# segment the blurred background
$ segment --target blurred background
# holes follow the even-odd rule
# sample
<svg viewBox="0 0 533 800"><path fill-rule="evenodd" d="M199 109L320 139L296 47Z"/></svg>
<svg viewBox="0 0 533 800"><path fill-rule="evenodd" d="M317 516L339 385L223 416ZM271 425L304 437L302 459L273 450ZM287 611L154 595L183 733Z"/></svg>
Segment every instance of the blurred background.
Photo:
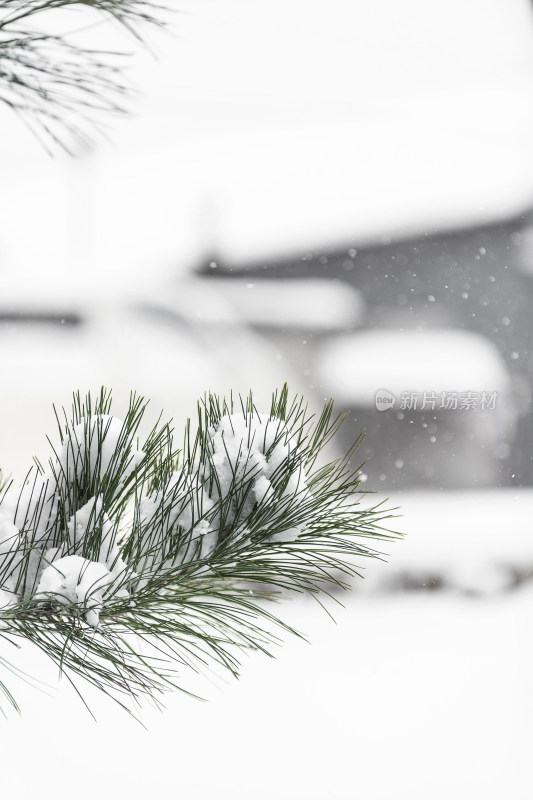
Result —
<svg viewBox="0 0 533 800"><path fill-rule="evenodd" d="M529 0L451 0L446 3L276 0L188 0L180 2L171 33L148 36L153 54L111 30L94 33L135 52L127 71L140 91L129 118L108 121L108 134L89 151L50 157L17 117L0 107L3 161L0 185L0 263L1 467L21 481L34 455L47 459L45 434L54 435L52 403L68 405L72 390L112 386L118 414L135 388L182 426L202 392L254 391L261 406L285 380L316 409L331 395L351 416L336 444L340 455L364 427L367 435L358 453L363 488L375 490L403 515L391 524L408 538L386 548L388 564L368 562L364 577L335 613L337 627L309 600L292 601L288 613L314 644L291 642L271 661L259 656L246 662L242 684L225 686L218 680L200 687L209 704L172 696L167 714L149 716L147 734L95 697L97 728L64 687L51 699L26 691L23 720L11 722L6 777L11 797L54 796L43 776L49 768L49 748L32 754L36 769L22 777L17 765L29 739L49 735L62 742L61 768L87 772L87 751L98 766L75 791L81 800L104 787L137 798L150 791L194 798L366 798L532 798L533 786L528 761L533 741L531 602L533 595L533 322L533 7Z"/></svg>

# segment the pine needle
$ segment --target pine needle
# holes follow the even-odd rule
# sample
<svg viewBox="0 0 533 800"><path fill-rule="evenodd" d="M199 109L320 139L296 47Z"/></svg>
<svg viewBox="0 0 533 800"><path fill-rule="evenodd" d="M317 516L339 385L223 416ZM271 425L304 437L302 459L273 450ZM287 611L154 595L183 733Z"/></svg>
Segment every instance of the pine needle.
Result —
<svg viewBox="0 0 533 800"><path fill-rule="evenodd" d="M142 42L141 29L147 26L164 27L163 17L167 9L146 0L0 0L0 102L15 111L46 147L58 145L71 153L73 144L89 147L93 140L92 130L102 131L99 120L109 114L124 114L132 91L122 76L128 54L84 47L76 44L77 29L63 34L48 33L45 23L51 10L83 10L103 20L111 19L138 42Z"/></svg>
<svg viewBox="0 0 533 800"><path fill-rule="evenodd" d="M301 635L272 612L272 603L289 591L327 597L333 586L345 590L359 574L360 559L382 556L371 544L397 537L384 525L391 515L381 503L361 504L360 469L351 467L361 436L345 457L324 464L324 448L337 433L346 415L336 414L331 401L317 417L309 414L302 397L290 398L287 387L274 394L269 414L259 414L251 394L236 401L208 394L198 405L196 431L188 420L181 450L175 449L173 428L159 420L140 447L137 439L147 403L133 392L124 422L111 416L112 394L103 388L95 399L75 393L71 413L55 409L59 433L47 465L31 468L21 488L8 484L0 495L0 623L3 637L14 642L24 638L40 648L78 688L79 679L98 687L131 713L146 696L157 702L172 687L186 692L186 674L218 665L238 677L241 651L258 650L268 654L280 641L275 631ZM18 706L3 680L0 691L13 707Z"/></svg>

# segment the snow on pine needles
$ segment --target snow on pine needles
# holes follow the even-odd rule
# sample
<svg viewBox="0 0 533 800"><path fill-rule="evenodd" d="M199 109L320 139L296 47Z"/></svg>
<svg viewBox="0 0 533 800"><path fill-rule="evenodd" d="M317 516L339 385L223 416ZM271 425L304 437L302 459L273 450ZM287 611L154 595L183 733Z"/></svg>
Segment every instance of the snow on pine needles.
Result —
<svg viewBox="0 0 533 800"><path fill-rule="evenodd" d="M273 397L269 413L258 413L251 395L234 402L209 394L199 404L195 429L187 422L182 448L175 448L173 430L160 419L140 446L137 438L147 404L133 393L124 422L111 415L111 393L103 388L97 397L74 395L71 417L56 412L59 436L45 469L38 461L21 486L5 482L0 491L0 625L3 638L30 640L56 662L71 681L80 676L106 692L128 710L145 695L155 698L177 683L185 668L216 662L238 675L240 649L265 649L277 639L272 633L272 623L288 631L292 629L272 614L265 600L277 598L282 589L319 594L334 582L346 589L347 579L357 573L357 559L380 554L363 541L393 537L381 524L388 516L381 506L358 505L358 471L351 462L360 439L343 459L324 464L323 449L343 423L343 414L335 415L331 401L317 418L309 415L301 397L290 400L286 387ZM4 683L0 684L6 698L16 707L16 702Z"/></svg>

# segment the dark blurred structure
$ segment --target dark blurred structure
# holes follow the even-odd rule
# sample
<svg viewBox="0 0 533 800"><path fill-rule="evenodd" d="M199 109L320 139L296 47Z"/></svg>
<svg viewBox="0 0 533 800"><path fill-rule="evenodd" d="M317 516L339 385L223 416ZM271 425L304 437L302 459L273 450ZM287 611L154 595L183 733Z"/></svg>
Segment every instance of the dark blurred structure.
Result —
<svg viewBox="0 0 533 800"><path fill-rule="evenodd" d="M392 342L400 332L459 331L478 335L499 355L506 378L499 414L475 413L459 410L444 412L403 410L384 413L341 390L342 405L352 410L352 434L366 426L368 435L360 451L361 459L371 458L368 468L369 484L395 488L423 485L441 488L484 485L533 485L533 361L531 312L533 296L533 250L529 231L530 215L525 214L507 221L448 232L432 231L416 237L395 240L384 237L379 243L359 245L356 241L275 260L233 264L217 260L203 266L199 273L209 280L223 281L226 286L256 285L273 280L292 289L311 280L323 279L351 291L355 288L364 300L364 311L359 314L359 323L316 330L311 322L288 335L288 329L265 326L264 319L257 324L268 335L278 337L279 347L309 375L309 387L320 396L331 394L333 387L321 366L335 350L336 342L354 336L354 355L345 366L347 375L364 367L365 351L357 351L358 331L389 331ZM387 351L383 355L383 383L373 389L387 388ZM457 359L464 357L460 343L457 347ZM471 386L449 386L444 388L466 390Z"/></svg>

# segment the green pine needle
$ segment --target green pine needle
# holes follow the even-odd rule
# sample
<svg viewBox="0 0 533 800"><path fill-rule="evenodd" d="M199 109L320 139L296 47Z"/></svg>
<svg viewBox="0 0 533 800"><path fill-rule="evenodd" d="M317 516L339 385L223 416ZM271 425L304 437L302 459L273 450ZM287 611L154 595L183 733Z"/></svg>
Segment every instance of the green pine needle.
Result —
<svg viewBox="0 0 533 800"><path fill-rule="evenodd" d="M0 548L0 624L4 640L29 640L54 661L82 695L75 679L82 678L110 695L129 712L147 696L158 702L169 688L182 688L188 669L198 671L217 664L238 676L241 650L261 650L268 653L279 640L274 629L300 635L272 613L269 603L289 591L321 596L335 586L344 590L358 573L360 559L381 557L371 544L398 536L383 525L392 515L379 502L372 506L360 504L359 470L353 460L362 436L342 459L324 463L324 448L338 432L346 415L335 413L331 400L317 417L309 414L302 398L290 398L287 387L274 394L269 414L260 414L251 395L233 401L209 394L199 403L195 431L188 421L181 450L175 448L172 428L159 420L139 448L138 436L147 403L133 393L123 423L111 416L111 393L103 388L95 399L75 393L71 415L56 410L59 437L45 468L38 461L20 488L5 483L0 494L0 529L5 537ZM18 706L2 681L0 691L12 706Z"/></svg>
<svg viewBox="0 0 533 800"><path fill-rule="evenodd" d="M53 10L93 12L90 19L111 19L138 41L142 41L140 30L146 26L163 27L166 9L148 0L0 0L0 102L14 110L46 146L48 142L70 151L74 142L86 147L92 143L91 129L99 127L98 121L108 114L122 114L131 91L123 77L125 54L79 46L75 41L79 28L64 34L48 32L48 12Z"/></svg>

